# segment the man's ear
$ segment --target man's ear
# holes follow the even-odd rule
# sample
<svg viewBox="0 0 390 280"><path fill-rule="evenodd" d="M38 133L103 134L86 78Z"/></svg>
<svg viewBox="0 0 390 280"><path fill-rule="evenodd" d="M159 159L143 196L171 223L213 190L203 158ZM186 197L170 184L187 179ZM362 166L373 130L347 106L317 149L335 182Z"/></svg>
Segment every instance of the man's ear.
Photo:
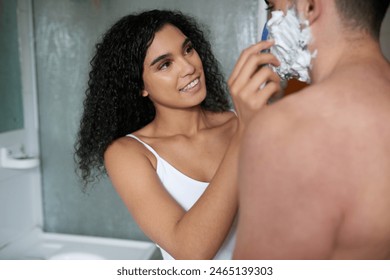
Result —
<svg viewBox="0 0 390 280"><path fill-rule="evenodd" d="M305 0L301 2L303 3L303 5L300 10L305 19L307 19L308 20L310 25L317 20L320 15L321 15L322 9L322 5L324 4L322 0Z"/></svg>

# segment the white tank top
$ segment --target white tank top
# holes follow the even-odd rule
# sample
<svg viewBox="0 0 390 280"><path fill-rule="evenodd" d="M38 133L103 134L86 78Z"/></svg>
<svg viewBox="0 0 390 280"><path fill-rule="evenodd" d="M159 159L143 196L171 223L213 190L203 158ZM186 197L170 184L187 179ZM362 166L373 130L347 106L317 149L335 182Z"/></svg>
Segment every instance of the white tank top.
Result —
<svg viewBox="0 0 390 280"><path fill-rule="evenodd" d="M156 172L163 185L171 196L176 200L178 204L182 206L184 210L188 211L200 197L206 189L209 183L207 182L203 182L193 179L182 173L158 155L158 154L152 147L141 140L137 137L131 134L127 135L137 140L145 146L157 159L157 165ZM235 240L235 233L236 223L235 221L226 239L214 258L222 260L232 259ZM169 255L166 251L160 247L164 260L173 260L173 257Z"/></svg>

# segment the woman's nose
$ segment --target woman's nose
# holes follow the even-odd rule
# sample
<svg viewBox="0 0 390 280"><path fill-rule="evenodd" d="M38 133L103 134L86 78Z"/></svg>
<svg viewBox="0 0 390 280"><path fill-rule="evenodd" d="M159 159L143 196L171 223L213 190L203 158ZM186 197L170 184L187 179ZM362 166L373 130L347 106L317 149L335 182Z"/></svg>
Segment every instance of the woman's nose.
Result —
<svg viewBox="0 0 390 280"><path fill-rule="evenodd" d="M193 74L195 72L195 68L194 64L190 60L186 58L182 58L180 61L180 75L181 77L185 77L185 76Z"/></svg>

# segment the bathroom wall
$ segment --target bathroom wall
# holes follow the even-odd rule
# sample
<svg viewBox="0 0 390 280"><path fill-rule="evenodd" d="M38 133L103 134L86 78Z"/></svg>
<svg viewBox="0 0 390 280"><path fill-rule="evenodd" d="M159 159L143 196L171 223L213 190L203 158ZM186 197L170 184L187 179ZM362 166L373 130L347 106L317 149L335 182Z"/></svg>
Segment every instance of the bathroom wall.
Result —
<svg viewBox="0 0 390 280"><path fill-rule="evenodd" d="M387 59L390 61L390 8L387 12L386 16L382 24L382 27L380 37L381 44L382 50Z"/></svg>
<svg viewBox="0 0 390 280"><path fill-rule="evenodd" d="M106 178L86 194L82 193L80 184L74 172L73 155L73 146L81 112L81 107L89 69L89 65L94 45L104 31L121 16L144 9L161 8L178 9L194 16L209 27L211 41L215 52L223 67L224 73L228 76L241 50L256 41L258 29L258 0L249 0L238 2L234 0L131 0L61 0L55 1L33 0L36 53L41 150L43 185L44 219L44 230L54 232L147 240L137 226Z"/></svg>

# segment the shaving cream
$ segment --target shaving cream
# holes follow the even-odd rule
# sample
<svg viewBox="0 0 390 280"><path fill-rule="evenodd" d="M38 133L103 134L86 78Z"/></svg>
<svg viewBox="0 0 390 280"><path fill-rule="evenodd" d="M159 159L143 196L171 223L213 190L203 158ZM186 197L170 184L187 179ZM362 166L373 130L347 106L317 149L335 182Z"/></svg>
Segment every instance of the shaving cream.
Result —
<svg viewBox="0 0 390 280"><path fill-rule="evenodd" d="M281 65L277 67L272 66L273 70L284 80L295 78L303 82L310 83L310 79L309 70L310 72L312 58L315 57L316 52L312 53L308 50L308 45L312 38L308 22L300 20L295 9L290 8L285 15L282 11L273 11L272 16L267 23L268 35L268 39L273 39L275 43L270 50L277 58L280 61Z"/></svg>

